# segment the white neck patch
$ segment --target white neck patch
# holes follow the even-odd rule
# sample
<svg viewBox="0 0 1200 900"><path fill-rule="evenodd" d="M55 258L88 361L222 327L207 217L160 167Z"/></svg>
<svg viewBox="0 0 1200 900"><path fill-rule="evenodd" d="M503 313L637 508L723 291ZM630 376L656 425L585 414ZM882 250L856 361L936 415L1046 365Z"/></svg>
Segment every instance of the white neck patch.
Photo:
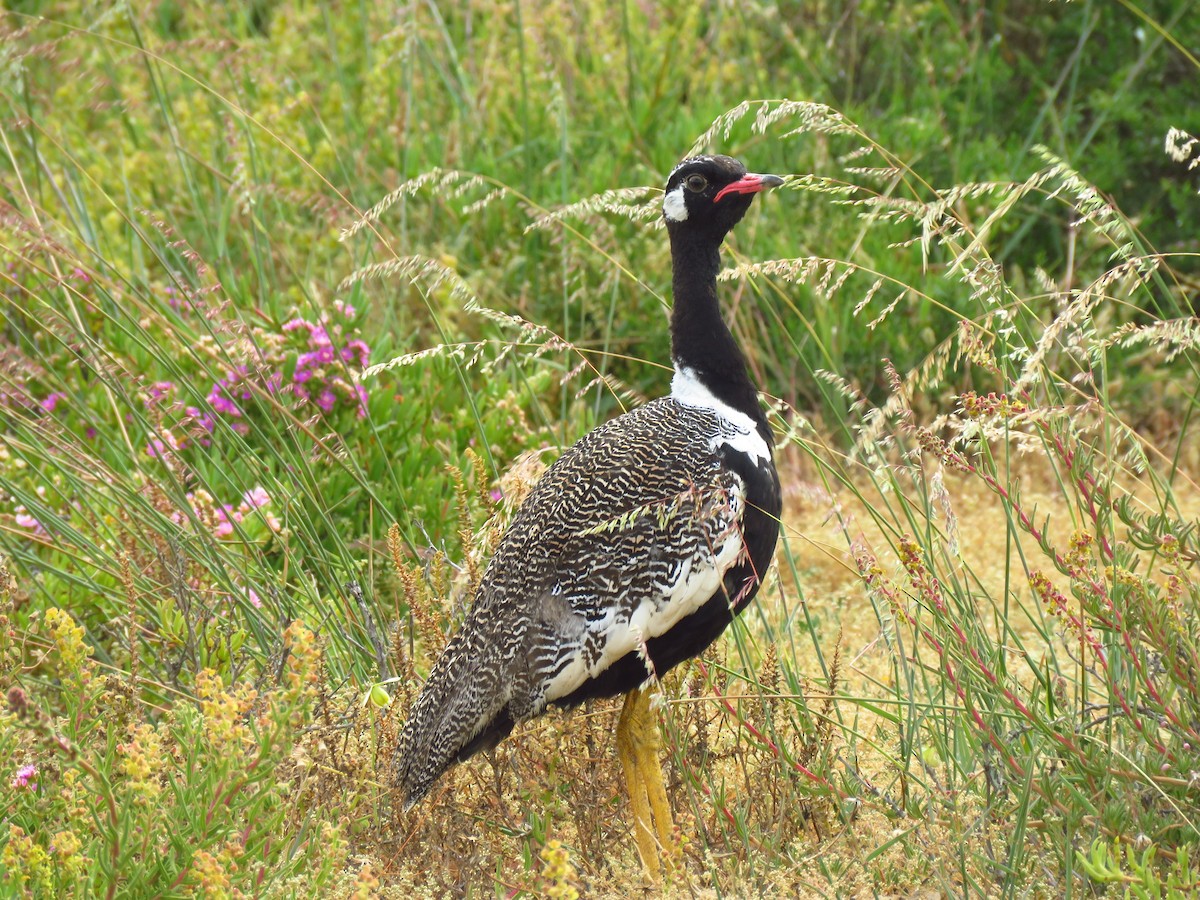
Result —
<svg viewBox="0 0 1200 900"><path fill-rule="evenodd" d="M675 361L675 372L671 384L671 397L680 405L708 410L729 424L733 433L714 439L711 446L726 445L760 462L769 462L771 458L770 449L758 431L755 422L746 414L730 406L715 396L700 379L696 371Z"/></svg>
<svg viewBox="0 0 1200 900"><path fill-rule="evenodd" d="M682 222L688 218L688 211L684 196L685 187L681 184L665 195L663 203L664 214L667 219L674 222Z"/></svg>

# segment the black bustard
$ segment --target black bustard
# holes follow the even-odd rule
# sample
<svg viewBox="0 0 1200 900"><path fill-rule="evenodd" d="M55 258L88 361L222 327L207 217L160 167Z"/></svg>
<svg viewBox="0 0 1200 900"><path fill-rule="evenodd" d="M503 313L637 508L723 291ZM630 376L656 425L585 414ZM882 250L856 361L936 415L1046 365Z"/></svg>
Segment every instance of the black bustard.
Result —
<svg viewBox="0 0 1200 900"><path fill-rule="evenodd" d="M649 684L679 663L704 651L754 597L771 562L778 535L782 496L773 459L773 439L742 354L719 310L717 295L720 244L747 211L756 193L783 183L779 176L750 174L740 162L724 155L687 158L668 176L663 209L673 260L673 306L670 322L674 371L670 395L621 415L584 436L548 469L523 503L484 574L467 618L434 666L402 732L394 762L394 781L410 809L449 767L495 745L521 723L544 712L549 704L570 708L592 698L628 694L617 727L617 747L630 795L638 851L649 874L657 877L660 851L671 834L672 824L658 756L658 729L649 707Z"/></svg>

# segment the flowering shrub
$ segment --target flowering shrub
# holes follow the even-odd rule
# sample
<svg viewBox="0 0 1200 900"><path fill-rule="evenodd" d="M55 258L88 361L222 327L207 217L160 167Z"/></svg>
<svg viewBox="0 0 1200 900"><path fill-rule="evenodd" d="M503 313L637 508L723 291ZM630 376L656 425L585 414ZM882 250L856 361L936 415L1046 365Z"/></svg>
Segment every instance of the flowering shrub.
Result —
<svg viewBox="0 0 1200 900"><path fill-rule="evenodd" d="M314 322L297 317L284 324L283 331L297 338L303 348L296 359L291 380L291 392L303 404L313 404L326 416L340 406L354 409L360 418L366 415L367 389L351 380L349 367L354 366L360 371L369 365L370 349L360 338L347 338L343 333L343 323L323 314ZM357 313L353 306L335 300L335 311L347 322L352 321Z"/></svg>
<svg viewBox="0 0 1200 900"><path fill-rule="evenodd" d="M142 404L158 423L145 446L145 453L170 465L173 456L194 446L211 447L215 430L222 424L241 436L251 434L249 416L276 414L276 407L283 407L299 417L316 413L328 419L342 410L352 410L358 418L366 417L368 395L365 386L356 382L355 373L369 365L370 348L352 326L357 315L355 307L335 300L333 314L323 312L314 320L294 316L274 332L255 325L244 336L221 343L206 335L197 340L197 348L222 374L216 378L200 403L186 403L176 382L164 380L154 382L142 391Z"/></svg>
<svg viewBox="0 0 1200 900"><path fill-rule="evenodd" d="M0 716L0 755L20 761L9 780L11 793L0 843L0 887L9 896L110 896L119 884L122 895L152 896L184 890L206 896L256 896L276 878L289 881L289 891L308 896L323 895L343 858L344 842L325 826L312 838L299 829L289 837L285 778L293 743L312 720L323 663L320 641L300 622L294 622L280 638L282 655L278 684L260 689L248 681L232 681L209 670L199 674L195 700L181 700L155 721L142 706L126 703L127 685L101 676L80 626L66 613L51 607L43 617L42 630L51 647L40 660L75 686L70 689L10 687L7 708ZM113 753L105 735L118 734Z"/></svg>
<svg viewBox="0 0 1200 900"><path fill-rule="evenodd" d="M342 409L352 410L361 418L367 414L367 390L355 381L354 372L370 365L371 349L362 338L354 336L355 307L334 301L334 314L320 313L316 320L294 317L274 332L254 326L244 339L220 346L207 337L199 339L203 352L223 367L223 374L215 380L201 404L188 404L178 400L179 388L172 382L156 382L144 391L144 407L176 413L174 424L161 427L145 446L147 455L166 461L173 454L194 444L208 448L219 421L241 435L251 433L247 418L259 410L270 416L276 403L300 416L314 411L327 418ZM228 366L229 355L244 360Z"/></svg>

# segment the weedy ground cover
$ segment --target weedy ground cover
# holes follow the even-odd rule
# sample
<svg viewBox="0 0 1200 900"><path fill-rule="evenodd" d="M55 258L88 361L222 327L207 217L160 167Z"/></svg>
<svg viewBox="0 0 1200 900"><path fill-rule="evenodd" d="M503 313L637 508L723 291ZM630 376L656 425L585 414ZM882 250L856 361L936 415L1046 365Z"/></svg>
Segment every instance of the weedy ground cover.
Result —
<svg viewBox="0 0 1200 900"><path fill-rule="evenodd" d="M385 778L398 724L520 499L557 450L606 417L665 388L668 257L656 220L660 177L690 147L731 151L761 170L796 173L740 229L723 273L725 306L773 412L786 488L784 543L765 595L715 650L665 681L660 704L678 838L664 895L1189 896L1197 887L1197 563L1196 143L1176 116L1198 100L1194 3L1040 5L672 5L610 9L608 4L329 7L266 3L224 9L171 4L90 12L53 4L5 13L0 72L0 310L0 523L5 806L0 875L12 895L625 895L640 879L612 749L613 706L542 720L452 776L407 817L394 808Z"/></svg>

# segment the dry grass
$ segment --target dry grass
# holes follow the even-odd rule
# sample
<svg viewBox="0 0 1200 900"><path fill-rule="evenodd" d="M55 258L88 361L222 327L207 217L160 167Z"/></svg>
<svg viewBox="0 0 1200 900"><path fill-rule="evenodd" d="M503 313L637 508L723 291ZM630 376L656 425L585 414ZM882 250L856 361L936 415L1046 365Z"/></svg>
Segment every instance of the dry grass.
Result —
<svg viewBox="0 0 1200 900"><path fill-rule="evenodd" d="M885 887L896 896L936 896L962 888L963 842L974 842L980 860L1006 838L993 826L976 827L970 812L979 801L964 796L923 803L927 816L906 815L895 725L875 712L888 702L895 660L847 547L847 536L875 549L881 565L899 572L901 565L867 507L867 484L829 493L803 463L785 461L786 527L804 567L798 586L779 582L759 600L740 639L727 634L705 657L672 673L663 686L664 763L677 825L676 870L655 896L867 896ZM324 806L375 782L382 807L365 808L354 850L384 876L384 883L419 896L511 894L547 895L571 885L588 897L623 897L644 889L613 740L620 700L598 702L571 714L552 713L520 729L494 752L452 769L427 800L406 817L387 809L386 787L374 780L387 769L404 703L376 717L361 708L352 724L331 720L309 737L303 805ZM1025 583L1015 558L1006 563L1007 530L1003 506L978 480L947 474L946 487L957 523L962 558L979 579L981 603ZM1051 470L1032 457L1017 462L1023 501L1049 518L1051 534L1066 542L1071 518ZM780 593L799 589L814 631L783 648ZM515 465L505 494L518 497L541 469L531 455ZM1012 606L1013 628L1032 644L1039 634L1027 617L1041 612ZM414 605L418 619L447 621L428 590ZM567 870L536 858L555 840L566 846ZM833 696L821 677L822 659L836 668ZM1200 516L1200 497L1192 496L1182 513ZM438 648L432 647L417 646L426 662ZM989 873L976 870L971 879L986 882ZM800 677L798 697L788 673ZM493 520L479 534L496 534Z"/></svg>
<svg viewBox="0 0 1200 900"><path fill-rule="evenodd" d="M903 581L903 568L870 506L880 500L867 477L859 484L830 491L804 460L791 459L785 475L785 528L798 541L804 565L802 589L808 616L820 625L813 644L800 644L796 664L804 672L819 672L818 644L826 651L835 639L840 641L844 660L839 695L851 700L840 705L853 716L843 724L866 740L854 741L853 759L857 774L867 786L897 784L896 727L871 710L874 703L886 702L894 686L894 651L868 598L848 545L853 540L871 549L890 576ZM813 896L826 896L831 886L841 895L856 896L878 890L881 883L899 890L907 879L897 877L906 864L920 877L908 879L910 892L894 896L943 896L942 891L963 889L954 873L964 856L961 845L970 817L961 806L956 817L900 825L895 815L884 814L899 799L892 795L884 804L866 805L854 824L835 839L813 845L796 875L800 876L821 856L841 858L843 868L853 873L860 856L884 845L903 830L927 855L917 865L899 846L876 860L876 878L852 877L814 889ZM979 604L993 610L1006 591L1026 594L1026 603L1011 606L1007 625L1036 657L1044 646L1038 633L1048 627L1041 607L1028 605L1028 580L1014 546L1003 503L980 479L947 471L944 482L954 516L962 562L978 580ZM1037 511L1053 546L1067 546L1074 530L1073 513L1054 472L1042 456L1015 456L1012 481L1020 485L1023 506ZM1143 509L1153 510L1159 505L1144 480L1130 476L1120 484ZM1179 494L1179 515L1183 520L1200 520L1200 491ZM990 844L1002 845L1006 835L985 831L969 834L985 858ZM1063 641L1071 640L1068 629L1052 621L1048 629ZM1051 571L1051 580L1068 593L1068 578ZM1196 483L1185 473L1181 481Z"/></svg>
<svg viewBox="0 0 1200 900"><path fill-rule="evenodd" d="M868 607L858 608L853 604L865 604L860 578L847 547L847 535L877 550L881 559L888 555L889 542L870 512L861 492L872 490L865 482L859 491L843 489L830 492L807 465L793 460L785 480L785 528L801 538L805 569L804 598L811 611L829 619L835 631L841 631L850 668L876 677L880 673L866 661L877 656L881 627ZM947 471L944 478L956 522L961 556L978 580L984 597L1003 597L1006 584L1023 582L1024 576L1008 544L1010 537L1005 511L995 494L979 479ZM1048 532L1054 544L1066 546L1072 531L1072 511L1043 456L1015 457L1012 476L1021 486L1022 503L1049 520ZM1157 506L1144 481L1131 478L1122 486L1148 509ZM1180 511L1184 519L1200 518L1200 492L1178 494ZM892 563L898 571L900 562L893 557Z"/></svg>

